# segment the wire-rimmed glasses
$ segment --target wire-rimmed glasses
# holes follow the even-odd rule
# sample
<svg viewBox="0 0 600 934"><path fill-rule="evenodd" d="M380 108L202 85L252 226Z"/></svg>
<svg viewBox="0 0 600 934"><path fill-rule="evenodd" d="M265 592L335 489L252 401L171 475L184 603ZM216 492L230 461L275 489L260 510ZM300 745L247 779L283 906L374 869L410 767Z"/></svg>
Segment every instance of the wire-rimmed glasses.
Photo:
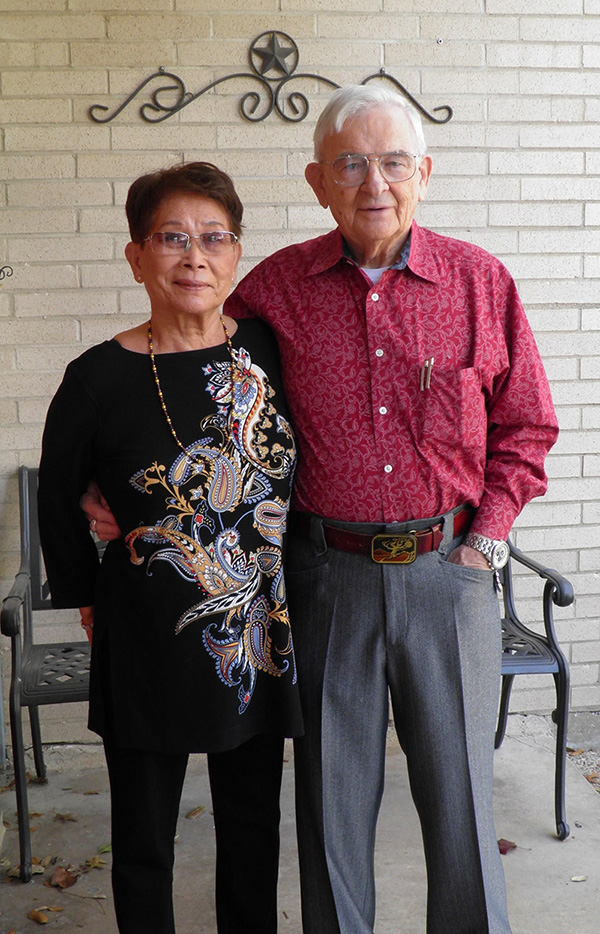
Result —
<svg viewBox="0 0 600 934"><path fill-rule="evenodd" d="M363 184L367 178L371 162L376 162L380 172L385 181L394 183L407 181L413 177L421 160L420 156L403 151L364 154L356 153L345 154L330 162L320 162L324 165L331 165L334 182L343 187L357 187Z"/></svg>

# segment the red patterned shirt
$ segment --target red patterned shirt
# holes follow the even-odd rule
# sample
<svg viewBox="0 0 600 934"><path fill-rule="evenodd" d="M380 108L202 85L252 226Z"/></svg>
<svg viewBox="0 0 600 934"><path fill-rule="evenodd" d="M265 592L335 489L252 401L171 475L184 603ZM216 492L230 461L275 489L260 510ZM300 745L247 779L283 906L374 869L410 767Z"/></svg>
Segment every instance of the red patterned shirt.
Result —
<svg viewBox="0 0 600 934"><path fill-rule="evenodd" d="M557 437L558 427L545 371L512 277L501 262L475 245L439 235L413 223L408 264L395 264L375 286L345 252L340 230L281 250L251 270L228 300L225 311L235 317L258 316L269 323L277 335L281 354L285 388L301 450L295 484L295 507L334 519L358 522L394 522L440 515L465 502L478 507L472 530L494 538L506 538L524 504L547 489L544 458Z"/></svg>

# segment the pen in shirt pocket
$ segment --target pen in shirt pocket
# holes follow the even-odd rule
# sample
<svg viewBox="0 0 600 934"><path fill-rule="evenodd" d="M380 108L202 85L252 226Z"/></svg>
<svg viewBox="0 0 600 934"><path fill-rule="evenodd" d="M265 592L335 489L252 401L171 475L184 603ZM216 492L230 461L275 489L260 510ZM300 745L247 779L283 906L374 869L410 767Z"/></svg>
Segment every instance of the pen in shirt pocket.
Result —
<svg viewBox="0 0 600 934"><path fill-rule="evenodd" d="M436 358L432 357L425 360L420 372L420 390L422 391L430 389L433 366Z"/></svg>

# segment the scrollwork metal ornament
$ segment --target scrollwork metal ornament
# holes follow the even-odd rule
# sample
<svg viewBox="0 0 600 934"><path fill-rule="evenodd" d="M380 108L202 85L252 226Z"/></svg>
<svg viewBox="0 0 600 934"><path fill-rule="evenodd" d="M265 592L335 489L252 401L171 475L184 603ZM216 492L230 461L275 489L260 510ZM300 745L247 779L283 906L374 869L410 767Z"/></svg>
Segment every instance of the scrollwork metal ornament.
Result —
<svg viewBox="0 0 600 934"><path fill-rule="evenodd" d="M158 70L148 77L111 113L106 105L94 104L89 109L89 118L98 123L110 123L155 79L167 79L170 83L162 84L152 92L150 100L140 107L140 115L147 123L159 123L179 112L209 91L225 82L236 79L250 79L258 84L257 90L248 90L240 100L240 112L245 119L252 122L262 122L275 110L285 122L301 122L308 115L310 107L306 95L300 91L288 89L289 82L304 79L314 80L339 89L339 84L324 76L313 73L296 72L300 58L297 43L286 33L271 30L262 33L254 39L249 48L249 62L252 72L237 72L217 79L195 93L188 92L182 78L160 66ZM430 114L403 85L383 67L360 82L364 85L377 78L389 80L417 109L429 121L443 125L453 118L453 109L448 105L436 106ZM167 103L167 94L171 94L171 103Z"/></svg>
<svg viewBox="0 0 600 934"><path fill-rule="evenodd" d="M10 265L5 265L0 268L0 281L13 275L13 269Z"/></svg>

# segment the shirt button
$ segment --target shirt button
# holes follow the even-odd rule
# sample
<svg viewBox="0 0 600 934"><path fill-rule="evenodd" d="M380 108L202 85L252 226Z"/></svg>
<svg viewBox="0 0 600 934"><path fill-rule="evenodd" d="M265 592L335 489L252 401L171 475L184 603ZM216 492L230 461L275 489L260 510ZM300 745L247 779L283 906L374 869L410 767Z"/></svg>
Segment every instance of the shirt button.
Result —
<svg viewBox="0 0 600 934"><path fill-rule="evenodd" d="M379 413L383 415L387 414L388 410L386 406L381 406L379 409Z"/></svg>
<svg viewBox="0 0 600 934"><path fill-rule="evenodd" d="M379 296L378 293L373 293L371 297L374 302L378 301L379 300Z"/></svg>
<svg viewBox="0 0 600 934"><path fill-rule="evenodd" d="M385 464L384 471L388 474L392 472L393 468L392 465L388 464L386 466Z"/></svg>
<svg viewBox="0 0 600 934"><path fill-rule="evenodd" d="M378 348L375 353L377 357L381 357L385 354L384 353L383 349L379 348Z"/></svg>

